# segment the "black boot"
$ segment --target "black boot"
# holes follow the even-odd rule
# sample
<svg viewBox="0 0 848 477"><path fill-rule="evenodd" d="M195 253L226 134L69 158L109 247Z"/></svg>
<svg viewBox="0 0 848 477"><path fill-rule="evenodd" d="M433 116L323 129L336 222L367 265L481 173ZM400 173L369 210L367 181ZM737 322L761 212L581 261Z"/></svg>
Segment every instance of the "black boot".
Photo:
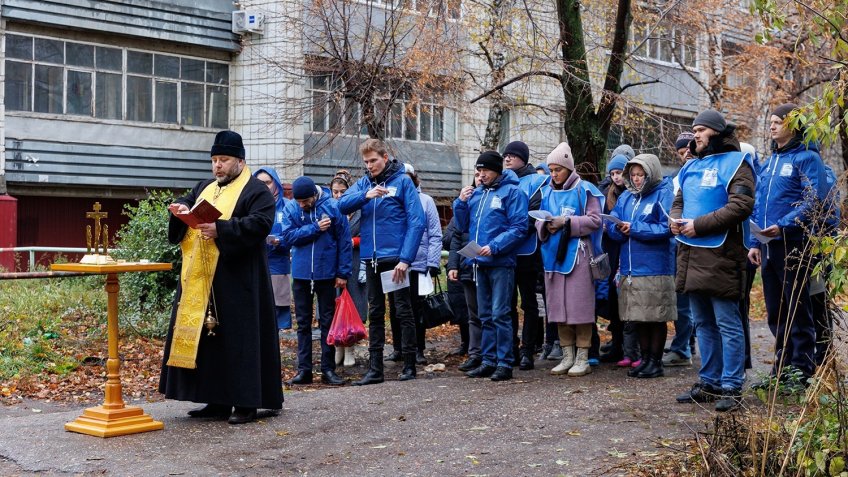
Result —
<svg viewBox="0 0 848 477"><path fill-rule="evenodd" d="M360 381L355 381L351 384L358 386L376 384L384 382L383 361L382 350L373 350L369 352L369 370Z"/></svg>
<svg viewBox="0 0 848 477"><path fill-rule="evenodd" d="M402 356L400 352L401 351L395 350L387 356L385 358L386 361L398 362L402 360Z"/></svg>
<svg viewBox="0 0 848 477"><path fill-rule="evenodd" d="M428 364L428 361L423 352L423 350L420 350L415 354L415 358L416 364L424 365Z"/></svg>
<svg viewBox="0 0 848 477"><path fill-rule="evenodd" d="M412 353L408 353L404 355L404 366L400 375L399 376L399 380L402 381L411 380L416 378L416 354Z"/></svg>
<svg viewBox="0 0 848 477"><path fill-rule="evenodd" d="M635 377L642 378L654 378L664 376L664 370L661 357L651 356L648 360L648 365L641 369L641 371Z"/></svg>
<svg viewBox="0 0 848 477"><path fill-rule="evenodd" d="M649 364L650 359L644 355L641 359L641 362L639 366L630 369L627 374L630 377L637 377L640 372Z"/></svg>
<svg viewBox="0 0 848 477"><path fill-rule="evenodd" d="M519 370L530 370L534 369L534 358L532 353L528 350L521 350L520 355Z"/></svg>

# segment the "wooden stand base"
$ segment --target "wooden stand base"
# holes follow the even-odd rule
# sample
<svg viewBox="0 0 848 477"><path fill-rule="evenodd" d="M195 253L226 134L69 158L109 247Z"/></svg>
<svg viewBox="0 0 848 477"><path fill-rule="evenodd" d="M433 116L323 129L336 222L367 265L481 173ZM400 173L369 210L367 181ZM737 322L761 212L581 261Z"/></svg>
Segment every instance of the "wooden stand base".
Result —
<svg viewBox="0 0 848 477"><path fill-rule="evenodd" d="M126 406L120 409L105 409L102 405L84 410L83 415L73 421L65 424L65 430L104 438L164 429L164 423L153 420L149 415L145 414L141 408L136 406Z"/></svg>

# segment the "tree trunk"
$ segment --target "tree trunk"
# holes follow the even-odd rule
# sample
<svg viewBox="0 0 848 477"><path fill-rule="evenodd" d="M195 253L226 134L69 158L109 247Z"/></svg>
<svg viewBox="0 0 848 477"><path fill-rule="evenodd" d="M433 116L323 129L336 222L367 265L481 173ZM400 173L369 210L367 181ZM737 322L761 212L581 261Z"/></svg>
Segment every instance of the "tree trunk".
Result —
<svg viewBox="0 0 848 477"><path fill-rule="evenodd" d="M843 173L848 172L848 130L846 130L846 124L841 124L838 129L840 143L842 164L843 168ZM846 108L841 106L838 110L839 117L844 118L846 113ZM845 187L848 188L848 185Z"/></svg>
<svg viewBox="0 0 848 477"><path fill-rule="evenodd" d="M500 141L502 120L504 112L504 95L503 90L498 90L490 96L491 104L489 108L488 119L484 137L481 146L481 151L490 150L497 150ZM492 84L495 85L499 84L504 80L505 74L503 68L497 68L493 71Z"/></svg>

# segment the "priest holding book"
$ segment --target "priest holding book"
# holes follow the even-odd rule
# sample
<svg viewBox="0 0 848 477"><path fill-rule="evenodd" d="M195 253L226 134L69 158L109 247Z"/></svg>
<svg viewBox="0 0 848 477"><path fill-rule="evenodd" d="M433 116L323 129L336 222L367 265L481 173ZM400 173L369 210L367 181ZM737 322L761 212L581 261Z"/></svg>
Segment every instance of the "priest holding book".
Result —
<svg viewBox="0 0 848 477"><path fill-rule="evenodd" d="M177 199L168 207L171 214L168 231L169 242L180 245L183 258L179 282L166 342L159 389L167 398L202 403L206 406L188 412L190 417L227 419L230 424L241 424L256 420L257 409L280 410L283 399L273 294L265 248L266 239L274 222L275 200L266 185L252 175L245 162L245 151L241 136L233 131L222 131L216 135L211 151L212 178L201 181L187 195ZM201 221L190 228L185 218L199 201L206 201L220 213L220 218L210 222Z"/></svg>

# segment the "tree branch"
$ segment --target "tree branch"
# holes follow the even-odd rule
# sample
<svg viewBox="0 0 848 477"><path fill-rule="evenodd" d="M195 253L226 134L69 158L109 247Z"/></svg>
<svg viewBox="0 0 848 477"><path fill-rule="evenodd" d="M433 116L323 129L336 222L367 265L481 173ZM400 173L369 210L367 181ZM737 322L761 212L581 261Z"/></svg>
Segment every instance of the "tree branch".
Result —
<svg viewBox="0 0 848 477"><path fill-rule="evenodd" d="M502 89L511 84L531 76L540 76L549 77L555 79L561 83L564 81L563 75L543 70L539 70L535 71L529 71L504 81L494 86L482 94L470 100L468 104L472 104Z"/></svg>
<svg viewBox="0 0 848 477"><path fill-rule="evenodd" d="M662 82L658 79L653 79L655 80L644 81L633 83L629 83L625 85L621 88L620 93L623 93L627 88L651 84L658 83Z"/></svg>

